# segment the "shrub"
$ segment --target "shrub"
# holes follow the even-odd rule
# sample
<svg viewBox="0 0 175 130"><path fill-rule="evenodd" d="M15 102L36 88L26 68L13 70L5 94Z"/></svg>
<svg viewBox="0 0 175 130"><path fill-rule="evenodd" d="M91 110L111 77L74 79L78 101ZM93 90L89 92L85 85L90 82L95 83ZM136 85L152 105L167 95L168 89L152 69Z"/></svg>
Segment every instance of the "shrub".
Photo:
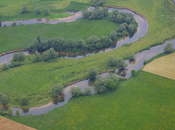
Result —
<svg viewBox="0 0 175 130"><path fill-rule="evenodd" d="M44 61L47 61L51 59L50 51L48 50L42 53L42 57Z"/></svg>
<svg viewBox="0 0 175 130"><path fill-rule="evenodd" d="M97 93L98 94L99 93L103 93L107 91L108 91L108 80L103 81L105 80L101 77L103 76L97 76L96 79L95 83L94 81L95 86L94 84L93 88L96 94Z"/></svg>
<svg viewBox="0 0 175 130"><path fill-rule="evenodd" d="M7 104L9 100L7 96L7 95L4 94L0 92L0 101L2 105L6 105Z"/></svg>
<svg viewBox="0 0 175 130"><path fill-rule="evenodd" d="M9 68L9 67L5 62L2 67L2 70L8 70Z"/></svg>
<svg viewBox="0 0 175 130"><path fill-rule="evenodd" d="M132 76L135 76L136 72L134 69L132 70L131 71Z"/></svg>
<svg viewBox="0 0 175 130"><path fill-rule="evenodd" d="M93 2L95 6L101 6L106 2L103 0L94 0L94 2Z"/></svg>
<svg viewBox="0 0 175 130"><path fill-rule="evenodd" d="M41 12L40 8L37 8L36 10L36 14L41 14Z"/></svg>
<svg viewBox="0 0 175 130"><path fill-rule="evenodd" d="M56 59L58 57L58 53L56 52L55 52L54 48L50 48L49 52L50 51L51 58Z"/></svg>
<svg viewBox="0 0 175 130"><path fill-rule="evenodd" d="M28 97L24 96L22 97L21 98L21 105L27 105L28 103Z"/></svg>
<svg viewBox="0 0 175 130"><path fill-rule="evenodd" d="M85 89L85 95L87 95L87 96L92 94L91 89L91 88L86 86Z"/></svg>
<svg viewBox="0 0 175 130"><path fill-rule="evenodd" d="M81 88L79 87L71 87L70 91L69 91L73 97L77 97L81 95L82 91L81 93Z"/></svg>
<svg viewBox="0 0 175 130"><path fill-rule="evenodd" d="M20 62L11 62L13 63L9 64L9 67L12 68L19 66L22 66L24 64Z"/></svg>
<svg viewBox="0 0 175 130"><path fill-rule="evenodd" d="M98 72L96 68L97 67L93 67L89 69L88 72L88 76L91 77L95 77L98 73Z"/></svg>
<svg viewBox="0 0 175 130"><path fill-rule="evenodd" d="M15 22L11 23L11 26L16 26L17 24L18 23Z"/></svg>
<svg viewBox="0 0 175 130"><path fill-rule="evenodd" d="M114 57L115 56L109 56L108 59L108 64L113 67L116 66L116 61Z"/></svg>
<svg viewBox="0 0 175 130"><path fill-rule="evenodd" d="M114 82L115 81L111 79L109 80L109 84L108 88L111 90L115 89L117 86L118 85Z"/></svg>
<svg viewBox="0 0 175 130"><path fill-rule="evenodd" d="M147 60L144 60L144 66L147 62Z"/></svg>
<svg viewBox="0 0 175 130"><path fill-rule="evenodd" d="M50 11L47 9L45 9L45 15L49 15Z"/></svg>
<svg viewBox="0 0 175 130"><path fill-rule="evenodd" d="M110 36L111 40L116 41L117 39L117 32L115 31L111 31Z"/></svg>
<svg viewBox="0 0 175 130"><path fill-rule="evenodd" d="M9 108L7 112L7 114L12 116L13 114L13 112L11 108Z"/></svg>
<svg viewBox="0 0 175 130"><path fill-rule="evenodd" d="M26 5L23 5L23 7L21 11L23 13L27 13L28 12L27 7Z"/></svg>
<svg viewBox="0 0 175 130"><path fill-rule="evenodd" d="M25 57L24 52L20 52L18 53L14 53L13 58L14 61L17 61L24 60Z"/></svg>
<svg viewBox="0 0 175 130"><path fill-rule="evenodd" d="M51 90L50 92L50 96L54 98L58 96L63 93L63 89L64 89L62 85L54 85Z"/></svg>
<svg viewBox="0 0 175 130"><path fill-rule="evenodd" d="M117 67L119 67L123 68L127 66L127 65L124 61L123 59L119 58L118 59L117 57L116 62Z"/></svg>
<svg viewBox="0 0 175 130"><path fill-rule="evenodd" d="M4 27L7 27L6 23L5 25L4 23Z"/></svg>
<svg viewBox="0 0 175 130"><path fill-rule="evenodd" d="M134 59L135 61L135 57L134 53L131 53L129 56L129 60L133 61Z"/></svg>
<svg viewBox="0 0 175 130"><path fill-rule="evenodd" d="M40 62L42 59L41 54L37 51L35 51L35 54L33 56L33 62Z"/></svg>
<svg viewBox="0 0 175 130"><path fill-rule="evenodd" d="M17 109L16 114L18 116L20 116L19 111Z"/></svg>
<svg viewBox="0 0 175 130"><path fill-rule="evenodd" d="M173 44L171 43L167 43L164 48L163 48L165 53L172 53L173 51Z"/></svg>

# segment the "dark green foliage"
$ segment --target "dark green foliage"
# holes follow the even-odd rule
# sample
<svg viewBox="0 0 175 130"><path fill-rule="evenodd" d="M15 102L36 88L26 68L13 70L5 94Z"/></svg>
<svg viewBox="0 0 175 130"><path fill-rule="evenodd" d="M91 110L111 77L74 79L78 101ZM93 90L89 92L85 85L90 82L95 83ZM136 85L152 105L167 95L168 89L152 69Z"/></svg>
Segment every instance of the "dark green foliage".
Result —
<svg viewBox="0 0 175 130"><path fill-rule="evenodd" d="M71 87L70 91L69 91L73 97L77 97L81 95L82 94L81 89L80 87Z"/></svg>
<svg viewBox="0 0 175 130"><path fill-rule="evenodd" d="M4 94L0 92L0 101L2 105L6 105L7 104L9 100L7 96L7 95Z"/></svg>
<svg viewBox="0 0 175 130"><path fill-rule="evenodd" d="M7 113L3 111L0 110L0 115L3 116L7 115Z"/></svg>
<svg viewBox="0 0 175 130"><path fill-rule="evenodd" d="M131 23L131 19L128 15L125 19L125 21L128 25L129 24Z"/></svg>
<svg viewBox="0 0 175 130"><path fill-rule="evenodd" d="M168 53L172 53L173 51L173 44L171 43L167 43L164 48L164 52Z"/></svg>
<svg viewBox="0 0 175 130"><path fill-rule="evenodd" d="M8 115L12 116L13 114L13 112L11 108L9 108L7 112Z"/></svg>
<svg viewBox="0 0 175 130"><path fill-rule="evenodd" d="M23 5L23 7L21 11L23 13L28 13L27 6L25 5Z"/></svg>
<svg viewBox="0 0 175 130"><path fill-rule="evenodd" d="M127 65L124 61L123 59L119 58L117 58L116 61L116 66L119 68L123 68L127 66Z"/></svg>
<svg viewBox="0 0 175 130"><path fill-rule="evenodd" d="M98 73L98 72L96 68L97 67L93 67L88 70L88 75L90 78L95 77Z"/></svg>
<svg viewBox="0 0 175 130"><path fill-rule="evenodd" d="M47 9L45 9L45 15L49 15L50 11Z"/></svg>
<svg viewBox="0 0 175 130"><path fill-rule="evenodd" d="M20 116L19 111L17 109L16 114L18 116Z"/></svg>
<svg viewBox="0 0 175 130"><path fill-rule="evenodd" d="M108 64L113 67L116 66L116 61L114 57L115 56L109 56L108 59Z"/></svg>
<svg viewBox="0 0 175 130"><path fill-rule="evenodd" d="M47 61L51 59L50 51L48 50L42 53L42 57L44 61Z"/></svg>
<svg viewBox="0 0 175 130"><path fill-rule="evenodd" d="M41 54L37 51L35 51L35 54L33 56L33 62L40 62L42 59Z"/></svg>
<svg viewBox="0 0 175 130"><path fill-rule="evenodd" d="M97 6L101 6L106 2L103 0L93 0L94 5Z"/></svg>
<svg viewBox="0 0 175 130"><path fill-rule="evenodd" d="M25 57L24 52L20 52L18 53L14 53L13 58L14 61L19 61L24 60Z"/></svg>
<svg viewBox="0 0 175 130"><path fill-rule="evenodd" d="M41 14L41 12L40 8L37 8L36 10L36 14Z"/></svg>
<svg viewBox="0 0 175 130"><path fill-rule="evenodd" d="M136 31L137 30L137 26L133 24L129 24L128 29L129 32L131 33Z"/></svg>
<svg viewBox="0 0 175 130"><path fill-rule="evenodd" d="M5 62L2 67L2 70L8 70L9 68L9 67Z"/></svg>
<svg viewBox="0 0 175 130"><path fill-rule="evenodd" d="M87 96L92 94L91 89L91 88L86 86L85 89L85 90L84 94L87 95Z"/></svg>
<svg viewBox="0 0 175 130"><path fill-rule="evenodd" d="M109 84L108 88L111 90L115 89L117 86L117 84L111 79L109 80Z"/></svg>
<svg viewBox="0 0 175 130"><path fill-rule="evenodd" d="M111 40L116 41L117 39L117 32L115 31L111 31L110 36Z"/></svg>
<svg viewBox="0 0 175 130"><path fill-rule="evenodd" d="M12 68L19 66L22 66L24 64L20 62L11 62L13 63L9 64L9 67Z"/></svg>
<svg viewBox="0 0 175 130"><path fill-rule="evenodd" d="M118 28L117 32L118 30L118 32L122 32L126 30L126 26L123 24L121 24Z"/></svg>
<svg viewBox="0 0 175 130"><path fill-rule="evenodd" d="M136 72L134 69L132 70L131 71L132 76L135 76Z"/></svg>
<svg viewBox="0 0 175 130"><path fill-rule="evenodd" d="M64 89L62 85L54 85L51 90L50 92L50 96L54 98L58 96L63 93L63 89Z"/></svg>
<svg viewBox="0 0 175 130"><path fill-rule="evenodd" d="M84 10L82 14L83 14L84 18L95 19L102 19L108 15L108 8L98 7L95 8L95 9L90 12L89 12L85 10Z"/></svg>
<svg viewBox="0 0 175 130"><path fill-rule="evenodd" d="M56 59L58 57L58 53L56 52L55 52L54 48L50 48L49 52L50 51L51 58Z"/></svg>
<svg viewBox="0 0 175 130"><path fill-rule="evenodd" d="M21 105L27 105L28 103L28 97L24 96L22 97L21 98Z"/></svg>
<svg viewBox="0 0 175 130"><path fill-rule="evenodd" d="M17 24L18 23L15 22L11 23L11 26L16 26Z"/></svg>
<svg viewBox="0 0 175 130"><path fill-rule="evenodd" d="M129 60L131 61L135 60L135 54L133 53L132 52L129 56Z"/></svg>
<svg viewBox="0 0 175 130"><path fill-rule="evenodd" d="M147 60L144 60L144 66L147 62Z"/></svg>

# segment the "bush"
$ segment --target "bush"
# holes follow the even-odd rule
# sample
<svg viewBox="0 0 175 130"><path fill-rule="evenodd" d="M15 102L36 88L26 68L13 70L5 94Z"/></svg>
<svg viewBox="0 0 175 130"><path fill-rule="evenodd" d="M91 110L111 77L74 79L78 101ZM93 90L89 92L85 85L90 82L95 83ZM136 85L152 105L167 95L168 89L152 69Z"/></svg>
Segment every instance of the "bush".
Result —
<svg viewBox="0 0 175 130"><path fill-rule="evenodd" d="M132 76L135 76L136 72L134 69L132 70L131 71Z"/></svg>
<svg viewBox="0 0 175 130"><path fill-rule="evenodd" d="M82 91L81 93L81 88L79 87L71 87L70 91L69 91L73 97L77 97L81 95Z"/></svg>
<svg viewBox="0 0 175 130"><path fill-rule="evenodd" d="M18 53L14 53L13 58L14 61L19 61L24 60L25 57L24 52L20 52Z"/></svg>
<svg viewBox="0 0 175 130"><path fill-rule="evenodd" d="M13 112L11 108L9 108L7 112L7 114L12 116L13 114Z"/></svg>
<svg viewBox="0 0 175 130"><path fill-rule="evenodd" d="M45 15L49 15L50 12L47 8L45 11Z"/></svg>
<svg viewBox="0 0 175 130"><path fill-rule="evenodd" d="M135 57L134 53L131 53L129 56L129 60L133 61L134 59L135 61Z"/></svg>
<svg viewBox="0 0 175 130"><path fill-rule="evenodd" d="M147 60L144 60L144 66L147 62Z"/></svg>
<svg viewBox="0 0 175 130"><path fill-rule="evenodd" d="M108 64L113 67L116 66L116 61L114 57L115 56L109 56L108 59Z"/></svg>
<svg viewBox="0 0 175 130"><path fill-rule="evenodd" d="M36 10L36 14L41 14L41 12L40 8L37 8Z"/></svg>
<svg viewBox="0 0 175 130"><path fill-rule="evenodd" d="M15 22L11 23L11 26L16 26L17 24L18 23Z"/></svg>
<svg viewBox="0 0 175 130"><path fill-rule="evenodd" d="M95 77L98 73L98 72L96 68L97 67L93 67L88 70L88 75L90 78Z"/></svg>
<svg viewBox="0 0 175 130"><path fill-rule="evenodd" d="M117 32L115 31L111 31L110 36L111 40L116 41L117 39Z"/></svg>
<svg viewBox="0 0 175 130"><path fill-rule="evenodd" d="M123 59L119 58L117 58L116 61L116 66L120 68L120 67L123 68L127 66L127 65L124 61Z"/></svg>
<svg viewBox="0 0 175 130"><path fill-rule="evenodd" d="M64 88L63 87L62 85L54 85L51 90L50 92L50 96L54 98L58 96L63 93Z"/></svg>
<svg viewBox="0 0 175 130"><path fill-rule="evenodd" d="M114 82L115 81L111 79L109 80L109 84L108 88L111 90L115 89L117 86L118 85Z"/></svg>
<svg viewBox="0 0 175 130"><path fill-rule="evenodd" d="M42 57L44 61L47 61L51 59L50 51L48 50L42 53Z"/></svg>
<svg viewBox="0 0 175 130"><path fill-rule="evenodd" d="M0 101L2 105L6 105L7 104L9 100L7 96L7 95L4 94L0 92Z"/></svg>
<svg viewBox="0 0 175 130"><path fill-rule="evenodd" d="M87 96L92 94L91 89L91 88L86 86L85 89L85 93L84 91L85 95L87 95Z"/></svg>
<svg viewBox="0 0 175 130"><path fill-rule="evenodd" d="M167 43L164 48L163 48L165 53L172 53L173 51L173 44L171 43Z"/></svg>
<svg viewBox="0 0 175 130"><path fill-rule="evenodd" d="M50 48L49 50L50 52L51 58L56 59L58 57L58 53L56 52L55 52L54 48Z"/></svg>
<svg viewBox="0 0 175 130"><path fill-rule="evenodd" d="M16 114L18 116L20 116L19 111L17 109Z"/></svg>
<svg viewBox="0 0 175 130"><path fill-rule="evenodd" d="M28 103L28 97L24 96L22 97L21 98L21 105L27 105Z"/></svg>
<svg viewBox="0 0 175 130"><path fill-rule="evenodd" d="M23 7L21 11L23 13L28 13L27 6L25 5L23 5Z"/></svg>
<svg viewBox="0 0 175 130"><path fill-rule="evenodd" d="M9 67L5 62L2 67L2 70L8 70L9 68Z"/></svg>
<svg viewBox="0 0 175 130"><path fill-rule="evenodd" d="M107 80L103 81L105 80L101 77L103 76L101 76L100 75L96 77L96 81L94 82L95 86L94 84L93 88L95 92L95 93L99 94L97 93L103 93L107 91L108 91L108 87L109 83L107 82L110 80Z"/></svg>
<svg viewBox="0 0 175 130"><path fill-rule="evenodd" d="M37 51L35 51L35 54L33 56L33 62L38 62L42 61L42 59L41 54Z"/></svg>
<svg viewBox="0 0 175 130"><path fill-rule="evenodd" d="M95 6L101 6L106 2L103 0L94 0L93 2Z"/></svg>
<svg viewBox="0 0 175 130"><path fill-rule="evenodd" d="M19 66L22 66L24 64L20 62L11 62L13 63L9 64L9 67L12 68Z"/></svg>

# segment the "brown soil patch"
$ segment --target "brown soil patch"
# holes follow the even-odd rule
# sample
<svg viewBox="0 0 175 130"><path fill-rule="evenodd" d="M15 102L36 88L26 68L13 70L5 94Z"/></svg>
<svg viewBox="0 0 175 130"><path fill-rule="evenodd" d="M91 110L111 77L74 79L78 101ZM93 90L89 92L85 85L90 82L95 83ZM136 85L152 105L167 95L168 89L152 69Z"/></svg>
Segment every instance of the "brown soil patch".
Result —
<svg viewBox="0 0 175 130"><path fill-rule="evenodd" d="M21 124L8 119L4 117L0 116L0 130L37 130L35 129Z"/></svg>

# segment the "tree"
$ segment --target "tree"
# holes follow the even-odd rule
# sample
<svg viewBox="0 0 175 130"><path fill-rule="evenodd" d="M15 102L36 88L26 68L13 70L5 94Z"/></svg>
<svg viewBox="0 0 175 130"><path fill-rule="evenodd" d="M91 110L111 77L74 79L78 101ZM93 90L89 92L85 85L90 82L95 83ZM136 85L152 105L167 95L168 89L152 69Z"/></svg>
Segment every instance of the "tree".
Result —
<svg viewBox="0 0 175 130"><path fill-rule="evenodd" d="M14 53L13 55L13 59L14 61L18 61L19 60L18 57L18 53Z"/></svg>
<svg viewBox="0 0 175 130"><path fill-rule="evenodd" d="M128 29L130 33L132 33L136 31L137 30L137 26L131 23L130 25L129 23Z"/></svg>
<svg viewBox="0 0 175 130"><path fill-rule="evenodd" d="M85 89L85 95L87 95L87 96L92 94L91 89L91 88L86 86Z"/></svg>
<svg viewBox="0 0 175 130"><path fill-rule="evenodd" d="M17 24L18 23L15 22L11 23L11 26L16 26Z"/></svg>
<svg viewBox="0 0 175 130"><path fill-rule="evenodd" d="M41 14L41 12L40 8L37 8L36 10L36 14Z"/></svg>
<svg viewBox="0 0 175 130"><path fill-rule="evenodd" d="M24 96L22 96L21 99L21 105L27 105L28 103L28 97Z"/></svg>
<svg viewBox="0 0 175 130"><path fill-rule="evenodd" d="M23 7L21 11L23 13L28 13L27 6L25 5L23 5Z"/></svg>
<svg viewBox="0 0 175 130"><path fill-rule="evenodd" d="M47 9L45 9L45 15L49 15L50 11Z"/></svg>
<svg viewBox="0 0 175 130"><path fill-rule="evenodd" d="M118 59L117 57L116 62L117 67L119 67L123 68L127 66L127 65L124 61L123 59L119 58Z"/></svg>
<svg viewBox="0 0 175 130"><path fill-rule="evenodd" d="M131 61L135 60L135 56L134 53L131 53L129 56L129 60Z"/></svg>
<svg viewBox="0 0 175 130"><path fill-rule="evenodd" d="M54 85L51 90L50 92L50 96L54 98L58 96L63 93L64 88L63 87L62 85Z"/></svg>
<svg viewBox="0 0 175 130"><path fill-rule="evenodd" d="M18 54L18 58L19 62L20 60L24 60L25 57L24 52L19 52Z"/></svg>
<svg viewBox="0 0 175 130"><path fill-rule="evenodd" d="M109 56L108 59L108 64L113 67L116 66L116 61L114 57L115 56Z"/></svg>
<svg viewBox="0 0 175 130"><path fill-rule="evenodd" d="M94 3L95 6L101 6L106 2L103 0L95 0Z"/></svg>
<svg viewBox="0 0 175 130"><path fill-rule="evenodd" d="M37 51L35 51L35 54L33 56L33 62L40 62L42 59L41 54Z"/></svg>
<svg viewBox="0 0 175 130"><path fill-rule="evenodd" d="M50 51L48 50L42 53L42 57L44 61L47 61L51 59Z"/></svg>
<svg viewBox="0 0 175 130"><path fill-rule="evenodd" d="M81 93L81 88L79 87L71 87L70 91L69 91L73 97L77 97L81 95L82 91Z"/></svg>
<svg viewBox="0 0 175 130"><path fill-rule="evenodd" d="M2 67L2 70L8 70L9 68L9 67L5 62Z"/></svg>
<svg viewBox="0 0 175 130"><path fill-rule="evenodd" d="M128 24L132 23L131 22L131 18L129 16L125 18L125 22Z"/></svg>
<svg viewBox="0 0 175 130"><path fill-rule="evenodd" d="M20 116L20 114L18 110L16 112L17 117L18 116Z"/></svg>
<svg viewBox="0 0 175 130"><path fill-rule="evenodd" d="M98 72L96 68L97 67L93 67L88 70L88 75L90 78L95 77L98 73Z"/></svg>
<svg viewBox="0 0 175 130"><path fill-rule="evenodd" d="M84 17L85 18L89 18L90 14L91 15L89 11L85 10L84 11L83 9L82 14Z"/></svg>
<svg viewBox="0 0 175 130"><path fill-rule="evenodd" d="M173 51L173 44L172 43L168 43L163 47L165 48L163 48L165 53L172 53Z"/></svg>
<svg viewBox="0 0 175 130"><path fill-rule="evenodd" d="M58 53L56 52L55 52L54 48L50 48L49 52L50 51L51 58L56 59L58 57Z"/></svg>
<svg viewBox="0 0 175 130"><path fill-rule="evenodd" d="M132 77L133 76L137 73L136 72L133 68L133 70L131 70Z"/></svg>
<svg viewBox="0 0 175 130"><path fill-rule="evenodd" d="M111 79L109 80L109 84L108 88L111 90L115 89L117 86L118 85L114 82L115 81Z"/></svg>
<svg viewBox="0 0 175 130"><path fill-rule="evenodd" d="M101 77L103 76L101 76L100 75L96 77L96 81L94 82L95 86L94 84L93 88L96 94L97 93L98 94L99 93L103 93L107 91L108 91L108 81L110 80L107 80L103 81L105 80Z"/></svg>
<svg viewBox="0 0 175 130"><path fill-rule="evenodd" d="M110 36L111 40L116 41L117 39L117 32L115 31L111 31Z"/></svg>
<svg viewBox="0 0 175 130"><path fill-rule="evenodd" d="M13 112L11 108L9 108L7 112L7 114L12 116L13 114Z"/></svg>
<svg viewBox="0 0 175 130"><path fill-rule="evenodd" d="M124 24L121 24L118 28L118 30L116 31L122 32L126 30L126 28Z"/></svg>
<svg viewBox="0 0 175 130"><path fill-rule="evenodd" d="M6 105L7 104L9 100L7 96L7 95L4 94L0 92L0 101L2 105Z"/></svg>

